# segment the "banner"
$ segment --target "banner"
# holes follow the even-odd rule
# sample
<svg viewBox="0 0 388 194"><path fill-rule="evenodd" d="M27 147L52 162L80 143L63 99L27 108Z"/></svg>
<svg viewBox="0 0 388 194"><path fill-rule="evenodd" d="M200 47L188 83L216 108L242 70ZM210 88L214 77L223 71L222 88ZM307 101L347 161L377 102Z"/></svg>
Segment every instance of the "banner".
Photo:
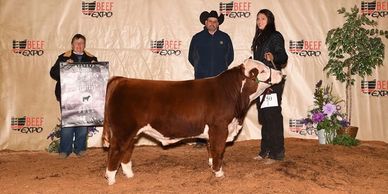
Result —
<svg viewBox="0 0 388 194"><path fill-rule="evenodd" d="M60 65L61 98L61 111L62 125L63 127L82 126L101 126L103 123L106 88L109 77L109 62L85 63L70 63L62 62Z"/></svg>

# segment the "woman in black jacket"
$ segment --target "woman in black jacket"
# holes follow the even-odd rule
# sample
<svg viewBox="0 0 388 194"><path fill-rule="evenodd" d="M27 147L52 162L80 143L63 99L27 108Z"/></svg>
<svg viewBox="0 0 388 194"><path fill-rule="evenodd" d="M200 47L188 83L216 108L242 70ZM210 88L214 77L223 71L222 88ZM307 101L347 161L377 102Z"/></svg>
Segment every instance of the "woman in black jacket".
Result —
<svg viewBox="0 0 388 194"><path fill-rule="evenodd" d="M284 135L283 120L281 104L283 90L284 88L285 81L284 79L278 84L274 85L269 89L273 90L266 94L272 102L266 103L270 106L260 106L260 100L257 101L257 105L259 116L259 121L262 126L262 131L261 150L255 159L263 159L268 157L275 160L283 160L285 155L284 142ZM262 62L271 68L278 69L284 68L287 63L288 57L285 50L283 37L280 32L276 31L274 15L269 9L262 9L257 13L256 30L255 36L253 39L251 48L253 52L254 59Z"/></svg>
<svg viewBox="0 0 388 194"><path fill-rule="evenodd" d="M53 66L50 71L50 75L53 79L57 81L55 89L55 93L57 100L61 103L60 73L60 63L63 62L73 63L76 62L97 62L97 58L91 54L84 50L85 49L86 39L83 35L79 34L75 34L71 42L72 50L66 52L58 56L58 58L56 62ZM74 127L62 127L60 133L60 138L59 153L61 157L65 158L69 156L73 151L77 156L81 156L85 153L87 145L86 146L87 136L87 127L83 126L76 126Z"/></svg>

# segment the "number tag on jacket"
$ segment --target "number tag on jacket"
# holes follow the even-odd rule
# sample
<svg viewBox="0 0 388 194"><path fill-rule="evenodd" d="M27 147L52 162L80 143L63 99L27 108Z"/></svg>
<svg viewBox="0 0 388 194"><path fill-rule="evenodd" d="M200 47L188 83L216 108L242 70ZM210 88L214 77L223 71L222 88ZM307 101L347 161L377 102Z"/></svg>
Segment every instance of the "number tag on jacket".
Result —
<svg viewBox="0 0 388 194"><path fill-rule="evenodd" d="M278 106L278 101L276 93L271 93L273 94L269 94L265 95L265 98L261 106L261 108L276 107ZM262 100L263 96L262 94L260 97L260 101Z"/></svg>

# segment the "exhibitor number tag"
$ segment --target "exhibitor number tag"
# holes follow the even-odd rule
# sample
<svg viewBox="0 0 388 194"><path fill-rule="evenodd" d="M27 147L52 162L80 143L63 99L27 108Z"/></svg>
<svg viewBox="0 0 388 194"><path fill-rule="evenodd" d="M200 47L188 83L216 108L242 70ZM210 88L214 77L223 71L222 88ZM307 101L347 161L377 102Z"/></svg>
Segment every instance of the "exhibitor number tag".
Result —
<svg viewBox="0 0 388 194"><path fill-rule="evenodd" d="M278 106L278 101L276 93L271 93L273 94L269 94L265 95L265 98L261 106L261 108L276 107ZM263 96L262 94L260 97L260 101L262 100Z"/></svg>

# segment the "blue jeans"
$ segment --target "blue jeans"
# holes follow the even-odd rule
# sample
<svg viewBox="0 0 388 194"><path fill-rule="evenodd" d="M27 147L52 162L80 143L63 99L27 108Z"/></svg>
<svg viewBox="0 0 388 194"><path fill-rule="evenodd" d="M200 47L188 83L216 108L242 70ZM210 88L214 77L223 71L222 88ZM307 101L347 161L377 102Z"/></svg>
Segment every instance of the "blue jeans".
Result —
<svg viewBox="0 0 388 194"><path fill-rule="evenodd" d="M86 151L86 147L87 131L87 127L63 127L60 132L61 137L60 140L59 153L63 153L64 154L69 155L74 151L74 153L78 155L79 154L84 151ZM73 137L75 137L74 141L73 141ZM73 144L74 142L74 150L73 148Z"/></svg>

